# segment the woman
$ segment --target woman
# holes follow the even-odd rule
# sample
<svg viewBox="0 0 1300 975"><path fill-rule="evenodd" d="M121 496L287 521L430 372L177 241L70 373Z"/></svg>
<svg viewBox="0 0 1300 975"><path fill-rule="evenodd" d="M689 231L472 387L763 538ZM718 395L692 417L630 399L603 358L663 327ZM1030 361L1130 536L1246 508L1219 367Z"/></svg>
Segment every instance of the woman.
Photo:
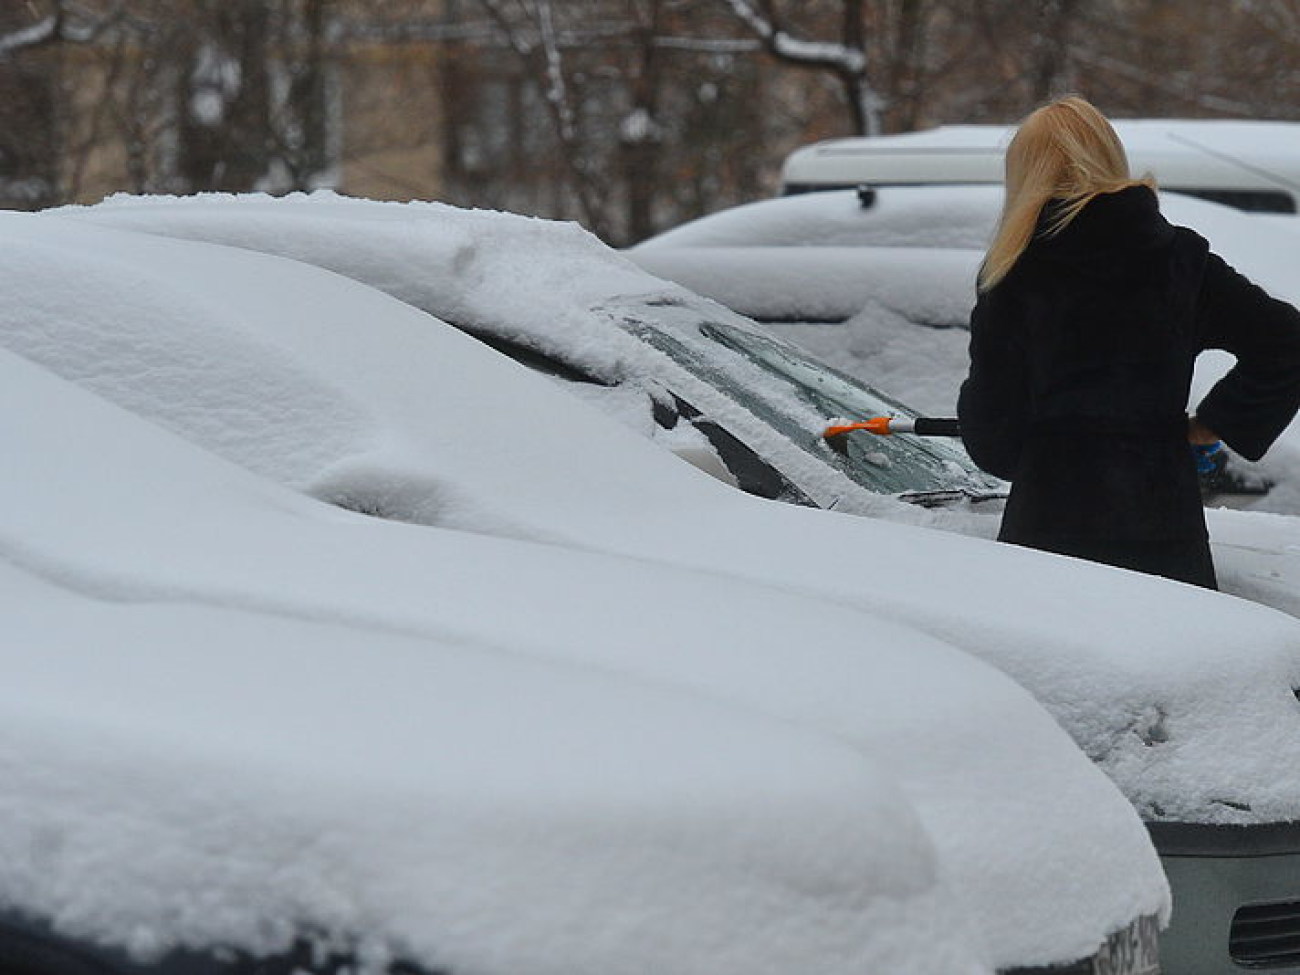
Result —
<svg viewBox="0 0 1300 975"><path fill-rule="evenodd" d="M1170 225L1160 214L1152 179L1131 179L1123 147L1106 119L1085 100L1072 96L1046 105L1024 120L1007 150L1005 200L1001 220L980 272L978 300L971 319L970 373L961 390L958 409L965 446L981 468L1012 482L999 539L1217 588L1191 446L1222 440L1250 461L1262 456L1300 408L1300 312L1272 298L1231 269L1194 231ZM1194 358L1207 347L1235 354L1238 363L1202 400L1192 418L1186 412Z"/></svg>

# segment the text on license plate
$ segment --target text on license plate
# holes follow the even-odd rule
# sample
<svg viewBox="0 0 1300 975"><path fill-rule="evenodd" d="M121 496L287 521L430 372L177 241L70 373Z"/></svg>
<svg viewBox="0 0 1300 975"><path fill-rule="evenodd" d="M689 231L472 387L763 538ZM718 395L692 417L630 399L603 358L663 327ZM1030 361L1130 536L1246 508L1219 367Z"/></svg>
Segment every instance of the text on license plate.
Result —
<svg viewBox="0 0 1300 975"><path fill-rule="evenodd" d="M1158 925L1154 916L1142 916L1124 929L1111 935L1094 958L1093 975L1159 975L1160 969L1158 951Z"/></svg>

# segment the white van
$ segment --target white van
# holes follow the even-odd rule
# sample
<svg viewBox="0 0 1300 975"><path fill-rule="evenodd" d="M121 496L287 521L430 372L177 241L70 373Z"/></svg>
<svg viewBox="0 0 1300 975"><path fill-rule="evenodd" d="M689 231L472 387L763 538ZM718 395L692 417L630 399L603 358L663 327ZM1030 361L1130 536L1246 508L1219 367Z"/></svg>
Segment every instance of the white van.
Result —
<svg viewBox="0 0 1300 975"><path fill-rule="evenodd" d="M1228 120L1141 120L1117 120L1114 125L1125 145L1134 174L1152 173L1162 187L1253 212L1294 214L1300 211L1300 122ZM1000 125L953 125L913 133L823 141L796 150L787 157L782 172L782 195L871 184L896 185L1000 183L1003 177L1003 153L1015 127Z"/></svg>

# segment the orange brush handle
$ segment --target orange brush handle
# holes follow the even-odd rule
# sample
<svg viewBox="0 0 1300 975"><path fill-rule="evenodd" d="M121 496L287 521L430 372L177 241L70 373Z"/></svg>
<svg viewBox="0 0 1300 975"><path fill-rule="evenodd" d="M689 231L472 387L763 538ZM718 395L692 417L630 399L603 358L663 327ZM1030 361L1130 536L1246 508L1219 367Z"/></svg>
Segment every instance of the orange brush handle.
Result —
<svg viewBox="0 0 1300 975"><path fill-rule="evenodd" d="M875 417L862 422L827 427L823 434L824 438L839 436L855 430L863 430L878 435L891 435L890 425L892 417Z"/></svg>

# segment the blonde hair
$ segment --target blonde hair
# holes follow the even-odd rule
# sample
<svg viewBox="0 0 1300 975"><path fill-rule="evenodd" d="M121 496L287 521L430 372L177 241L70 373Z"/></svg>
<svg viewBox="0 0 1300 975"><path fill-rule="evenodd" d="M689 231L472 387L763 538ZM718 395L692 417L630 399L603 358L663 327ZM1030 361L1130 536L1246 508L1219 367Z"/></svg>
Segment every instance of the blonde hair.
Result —
<svg viewBox="0 0 1300 975"><path fill-rule="evenodd" d="M1007 149L1005 159L1005 198L1000 221L979 273L979 289L984 292L996 285L1015 265L1031 241L1045 205L1052 200L1061 202L1045 232L1051 236L1065 228L1094 197L1135 185L1155 186L1152 177L1131 178L1126 152L1112 126L1098 110L1083 98L1071 95L1040 107L1022 122Z"/></svg>

